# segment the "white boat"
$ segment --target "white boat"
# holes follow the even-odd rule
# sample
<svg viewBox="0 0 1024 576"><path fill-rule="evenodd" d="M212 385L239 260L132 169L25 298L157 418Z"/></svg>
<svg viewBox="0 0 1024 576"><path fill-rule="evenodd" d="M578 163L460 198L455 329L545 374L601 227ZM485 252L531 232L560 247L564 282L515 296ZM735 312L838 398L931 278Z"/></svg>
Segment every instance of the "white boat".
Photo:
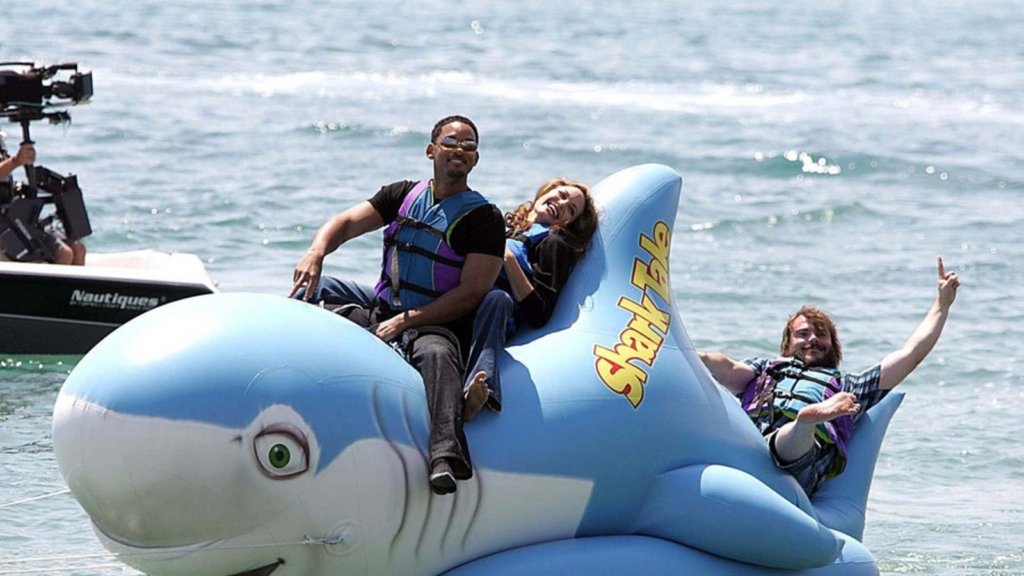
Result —
<svg viewBox="0 0 1024 576"><path fill-rule="evenodd" d="M120 253L89 253L84 266L77 266L14 262L0 258L0 317L0 354L84 354L114 329L142 313L165 304L193 296L218 292L197 255L153 250L140 250Z"/></svg>

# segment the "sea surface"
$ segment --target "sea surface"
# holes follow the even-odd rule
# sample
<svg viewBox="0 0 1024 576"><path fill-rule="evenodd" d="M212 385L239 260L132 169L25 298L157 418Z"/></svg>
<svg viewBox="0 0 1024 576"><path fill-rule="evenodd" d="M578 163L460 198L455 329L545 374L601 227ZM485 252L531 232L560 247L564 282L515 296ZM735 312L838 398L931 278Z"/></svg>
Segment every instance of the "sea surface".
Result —
<svg viewBox="0 0 1024 576"><path fill-rule="evenodd" d="M430 166L423 153L434 121L451 113L467 114L480 126L482 151L470 181L504 210L516 206L548 178L561 175L593 183L623 168L651 162L669 165L685 178L671 253L673 297L696 347L742 357L775 353L784 320L804 302L824 307L836 317L846 349L845 368L865 369L902 345L936 294L936 254L964 279L944 335L931 355L900 388L908 394L890 429L876 470L865 540L885 574L1024 575L1024 34L1024 4L1016 1L702 2L437 2L83 0L79 1L4 1L0 17L0 61L77 62L94 73L93 102L70 109L71 126L32 125L40 165L80 175L95 233L86 242L93 253L155 248L198 254L221 290L285 294L296 263L325 219L395 180L427 178ZM78 357L0 357L0 505L64 489L51 444L51 411L58 389ZM109 575L137 573L104 556L81 509L67 494L0 509L0 575L29 570L58 574ZM379 238L356 239L327 259L327 273L371 281L378 265ZM5 124L13 145L21 139L17 125Z"/></svg>

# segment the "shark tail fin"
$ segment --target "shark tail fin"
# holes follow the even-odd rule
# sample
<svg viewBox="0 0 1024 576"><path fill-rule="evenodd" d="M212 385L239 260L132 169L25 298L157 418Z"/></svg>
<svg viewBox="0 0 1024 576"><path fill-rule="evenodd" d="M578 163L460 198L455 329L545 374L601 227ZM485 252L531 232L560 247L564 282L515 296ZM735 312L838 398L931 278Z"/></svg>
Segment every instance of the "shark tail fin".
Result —
<svg viewBox="0 0 1024 576"><path fill-rule="evenodd" d="M824 525L849 535L859 540L863 539L865 522L866 504L880 447L891 419L903 400L903 392L891 392L887 397L868 411L858 422L848 446L848 463L843 473L834 479L827 481L811 500L819 520Z"/></svg>
<svg viewBox="0 0 1024 576"><path fill-rule="evenodd" d="M634 533L669 540L719 556L761 566L794 570L803 570L831 564L838 556L843 546L841 538L750 474L735 468L715 464L709 465L693 465L672 470L659 476L651 490L647 501L638 514Z"/></svg>

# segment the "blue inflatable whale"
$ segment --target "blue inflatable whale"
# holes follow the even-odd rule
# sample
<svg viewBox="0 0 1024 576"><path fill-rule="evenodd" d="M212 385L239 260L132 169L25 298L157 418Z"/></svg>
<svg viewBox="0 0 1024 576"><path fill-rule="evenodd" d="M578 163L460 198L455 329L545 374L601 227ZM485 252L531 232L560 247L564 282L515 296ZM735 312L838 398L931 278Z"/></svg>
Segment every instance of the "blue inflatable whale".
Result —
<svg viewBox="0 0 1024 576"><path fill-rule="evenodd" d="M55 407L53 437L58 463L70 489L91 518L99 540L126 563L152 576L223 576L569 574L877 575L874 558L860 543L868 490L881 438L902 396L893 394L863 417L852 439L848 469L810 501L791 477L773 466L764 441L733 398L713 381L695 353L672 300L668 262L681 185L680 176L665 166L645 165L614 174L593 189L603 219L592 249L578 265L545 329L519 333L501 359L504 413L483 413L466 427L477 473L452 496L432 496L427 481L427 411L421 377L387 346L344 319L308 304L266 295L223 294L191 298L148 312L114 332L79 362L62 389Z"/></svg>

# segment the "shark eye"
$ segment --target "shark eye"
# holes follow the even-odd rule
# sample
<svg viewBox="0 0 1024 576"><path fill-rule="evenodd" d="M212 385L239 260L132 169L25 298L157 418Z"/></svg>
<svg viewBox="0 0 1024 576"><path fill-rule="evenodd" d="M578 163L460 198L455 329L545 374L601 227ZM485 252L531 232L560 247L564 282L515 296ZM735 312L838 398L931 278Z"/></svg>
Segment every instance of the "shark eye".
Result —
<svg viewBox="0 0 1024 576"><path fill-rule="evenodd" d="M308 444L304 435L301 431L286 425L273 425L259 433L254 440L254 450L262 472L267 476L274 479L284 479L294 477L306 471L309 466L309 451Z"/></svg>
<svg viewBox="0 0 1024 576"><path fill-rule="evenodd" d="M282 469L286 467L290 461L290 452L285 444L276 444L269 450L269 459L271 466L278 469Z"/></svg>

